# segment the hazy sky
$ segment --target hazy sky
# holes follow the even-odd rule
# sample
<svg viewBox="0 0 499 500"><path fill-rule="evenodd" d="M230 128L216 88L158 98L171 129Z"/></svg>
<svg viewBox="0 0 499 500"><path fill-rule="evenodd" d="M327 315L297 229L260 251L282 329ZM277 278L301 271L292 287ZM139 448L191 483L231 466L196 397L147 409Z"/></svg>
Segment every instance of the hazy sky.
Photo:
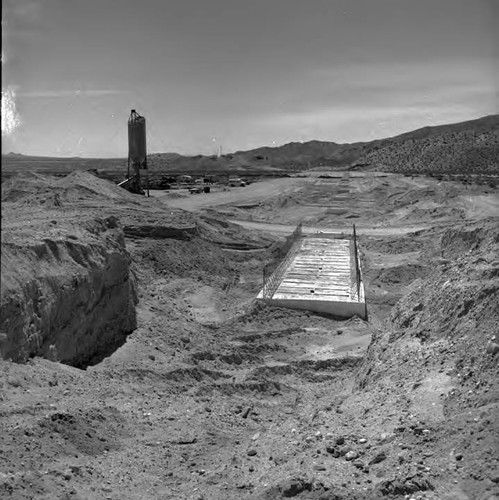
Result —
<svg viewBox="0 0 499 500"><path fill-rule="evenodd" d="M215 153L221 144L224 152L312 139L351 142L389 136L423 126L460 121L498 112L498 39L495 33L498 23L498 0L3 0L2 88L3 92L2 130L6 124L9 97L15 100L18 127L10 133L2 133L3 152L60 156L127 156L126 120L132 107L147 119L148 152Z"/></svg>

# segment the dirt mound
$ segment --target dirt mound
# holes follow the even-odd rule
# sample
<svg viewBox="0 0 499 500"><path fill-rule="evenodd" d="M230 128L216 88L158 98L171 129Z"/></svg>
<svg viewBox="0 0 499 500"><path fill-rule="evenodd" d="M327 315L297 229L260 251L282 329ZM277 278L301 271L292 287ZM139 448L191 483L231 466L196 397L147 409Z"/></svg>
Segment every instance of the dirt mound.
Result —
<svg viewBox="0 0 499 500"><path fill-rule="evenodd" d="M243 250L261 249L268 248L276 239L260 231L247 231L243 229L239 225L217 218L206 216L199 216L196 221L196 225L199 236L222 247Z"/></svg>
<svg viewBox="0 0 499 500"><path fill-rule="evenodd" d="M478 250L487 236L487 231L482 227L477 228L465 228L449 229L442 235L440 244L441 248L442 256L448 258L455 258L467 252L473 252Z"/></svg>
<svg viewBox="0 0 499 500"><path fill-rule="evenodd" d="M385 254L391 254L395 255L404 252L414 252L426 249L429 245L428 241L424 241L422 242L420 238L416 238L410 235L408 236L390 237L386 237L382 239L366 238L363 242L363 246L372 251L381 252Z"/></svg>
<svg viewBox="0 0 499 500"><path fill-rule="evenodd" d="M111 182L99 178L89 172L76 171L62 178L57 182L57 186L63 189L78 189L87 190L101 196L114 200L118 199L133 202L142 196L133 194Z"/></svg>
<svg viewBox="0 0 499 500"><path fill-rule="evenodd" d="M74 450L89 455L98 455L119 448L119 436L125 433L125 420L114 407L97 407L78 411L74 414L68 413L53 413L48 417L40 421L39 425L43 429L47 429L48 433L56 435L64 440L67 455Z"/></svg>
<svg viewBox="0 0 499 500"><path fill-rule="evenodd" d="M214 285L220 286L235 275L236 271L225 252L211 243L200 238L190 241L184 241L171 239L163 241L154 241L147 245L137 247L135 255L142 265L152 269L157 276L170 279L177 278L190 278L204 282L210 282Z"/></svg>
<svg viewBox="0 0 499 500"><path fill-rule="evenodd" d="M401 221L417 221L426 220L424 221L448 219L449 220L457 220L465 218L465 210L451 207L445 207L423 208L418 207L413 209L407 214L401 218Z"/></svg>
<svg viewBox="0 0 499 500"><path fill-rule="evenodd" d="M431 447L434 466L446 467L463 479L459 491L471 498L485 498L499 492L494 482L498 472L497 467L487 458L490 451L499 449L499 420L494 417L499 409L499 382L497 371L499 310L496 306L499 302L499 231L494 220L484 226L466 225L446 232L442 238L442 250L453 256L453 260L443 262L435 268L408 294L397 303L386 326L375 335L357 380L361 394L376 402L376 394L388 386L394 392L384 404L399 408L400 417L395 430L402 440L410 437L414 444L427 442ZM409 473L411 468L404 465L400 467L401 473ZM446 456L453 460L452 466L446 465ZM427 478L424 474L419 474L419 480ZM479 443L489 443L490 448Z"/></svg>
<svg viewBox="0 0 499 500"><path fill-rule="evenodd" d="M2 182L1 191L1 198L2 202L14 202L31 195L38 190L48 188L55 182L55 178L33 172L23 172Z"/></svg>
<svg viewBox="0 0 499 500"><path fill-rule="evenodd" d="M55 218L60 217L62 212L72 211L77 218L76 211L83 211L100 216L104 213L118 218L122 224L126 235L131 238L178 239L190 240L196 235L224 246L242 250L264 248L274 240L257 232L250 233L233 224L223 222L213 217L203 217L199 218L188 212L170 207L156 199L130 193L109 181L99 178L88 172L82 171L75 171L63 178L37 174L21 174L11 178L2 184L2 199L8 206L15 205L27 210L30 215L38 209L59 211L53 214ZM43 210L37 218L43 218Z"/></svg>
<svg viewBox="0 0 499 500"><path fill-rule="evenodd" d="M391 284L400 285L398 284L408 285L413 281L419 278L423 278L428 273L428 269L421 265L417 264L407 264L405 265L389 267L378 271L371 279L371 283Z"/></svg>
<svg viewBox="0 0 499 500"><path fill-rule="evenodd" d="M290 208L300 204L301 203L299 198L295 196L291 195L283 195L278 198L275 202L275 207L279 209L282 208Z"/></svg>
<svg viewBox="0 0 499 500"><path fill-rule="evenodd" d="M264 302L252 303L252 307L247 311L228 322L224 325L224 329L231 329L233 324L235 326L246 325L251 325L253 330L245 333L251 335L255 334L255 330L263 328L268 332L282 332L282 335L287 335L290 331L286 329L295 327L298 319L310 319L311 324L317 320L316 316L308 311L293 310L266 305Z"/></svg>
<svg viewBox="0 0 499 500"><path fill-rule="evenodd" d="M90 199L102 201L109 200L119 200L133 203L137 201L137 196L107 181L100 179L88 172L76 171L64 177L55 177L33 173L23 173L9 179L2 185L2 202L22 202L27 205L42 204L55 196L59 198L61 202L71 203Z"/></svg>

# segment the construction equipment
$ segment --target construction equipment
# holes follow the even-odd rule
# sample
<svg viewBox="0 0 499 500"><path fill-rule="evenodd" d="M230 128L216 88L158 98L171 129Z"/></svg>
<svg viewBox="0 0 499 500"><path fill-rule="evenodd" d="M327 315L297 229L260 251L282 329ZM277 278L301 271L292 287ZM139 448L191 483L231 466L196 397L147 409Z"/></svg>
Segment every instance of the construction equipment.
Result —
<svg viewBox="0 0 499 500"><path fill-rule="evenodd" d="M144 174L145 180L145 186L143 186L141 178L141 170L147 170L146 133L146 129L145 118L132 109L128 122L128 162L126 179L117 185L124 188L131 192L141 194L145 194L149 195L148 177ZM130 166L132 165L133 173L131 171Z"/></svg>
<svg viewBox="0 0 499 500"><path fill-rule="evenodd" d="M246 183L240 178L229 178L229 186L232 187L242 187L246 186Z"/></svg>

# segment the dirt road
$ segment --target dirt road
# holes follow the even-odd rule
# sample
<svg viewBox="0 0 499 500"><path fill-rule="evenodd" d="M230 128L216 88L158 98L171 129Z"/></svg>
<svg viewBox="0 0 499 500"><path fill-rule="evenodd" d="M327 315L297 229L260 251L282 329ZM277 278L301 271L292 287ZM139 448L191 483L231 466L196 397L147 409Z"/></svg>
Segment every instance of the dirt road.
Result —
<svg viewBox="0 0 499 500"><path fill-rule="evenodd" d="M240 204L260 201L284 193L293 191L298 187L304 184L308 180L289 178L280 178L261 182L257 182L244 187L228 187L224 190L220 190L216 186L210 194L202 194L194 195L186 194L185 197L173 197L178 192L165 193L165 191L151 190L150 194L155 197L173 207L191 211L227 204Z"/></svg>
<svg viewBox="0 0 499 500"><path fill-rule="evenodd" d="M399 227L365 227L359 224L357 227L358 232L370 236L390 236L405 235L420 230L427 229L430 225L420 225L415 226ZM295 225L278 224L259 222L244 221L231 219L230 222L237 224L247 229L263 231L276 234L288 234L292 232L296 229ZM305 234L328 233L350 235L352 232L352 226L348 227L317 227L303 226L303 231Z"/></svg>
<svg viewBox="0 0 499 500"><path fill-rule="evenodd" d="M298 223L303 222L307 232L315 232L326 229L335 233L350 232L354 222L362 234L374 236L390 236L403 235L432 227L436 224L440 226L452 226L457 218L478 219L499 215L498 197L486 188L474 187L463 187L456 182L442 183L435 179L392 175L388 178L371 176L325 178L289 178L261 181L242 188L223 188L209 194L187 195L176 192L166 193L162 191L151 192L153 196L169 207L181 209L196 213L208 212L237 223L246 228L264 230L277 234L284 234L292 231Z"/></svg>

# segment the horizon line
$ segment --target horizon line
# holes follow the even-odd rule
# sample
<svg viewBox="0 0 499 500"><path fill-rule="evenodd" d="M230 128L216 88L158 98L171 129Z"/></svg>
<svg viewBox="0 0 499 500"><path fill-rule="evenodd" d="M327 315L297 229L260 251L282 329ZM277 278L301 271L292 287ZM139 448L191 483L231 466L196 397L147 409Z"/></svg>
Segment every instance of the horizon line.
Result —
<svg viewBox="0 0 499 500"><path fill-rule="evenodd" d="M223 157L228 155L246 152L265 148L272 149L277 149L284 146L292 144L305 144L313 142L327 143L341 145L351 145L392 139L406 134L416 132L428 128L435 128L456 125L481 120L492 117L499 117L499 112L496 112L471 119L457 122L446 123L435 125L425 125L421 127L403 132L395 135L368 140L351 142L339 142L324 140L312 139L305 141L291 141L277 145L263 145L245 150L241 149L221 155ZM77 156L73 155L65 156L57 156L38 154L26 154L13 151L6 153L2 152L1 157L8 156L21 156L43 158L72 159L98 159L121 160L127 160L127 155L121 156L117 155L91 156ZM178 153L174 151L151 152L147 156L171 154L186 157L202 156L207 157L218 156L214 153L207 154L199 153Z"/></svg>

